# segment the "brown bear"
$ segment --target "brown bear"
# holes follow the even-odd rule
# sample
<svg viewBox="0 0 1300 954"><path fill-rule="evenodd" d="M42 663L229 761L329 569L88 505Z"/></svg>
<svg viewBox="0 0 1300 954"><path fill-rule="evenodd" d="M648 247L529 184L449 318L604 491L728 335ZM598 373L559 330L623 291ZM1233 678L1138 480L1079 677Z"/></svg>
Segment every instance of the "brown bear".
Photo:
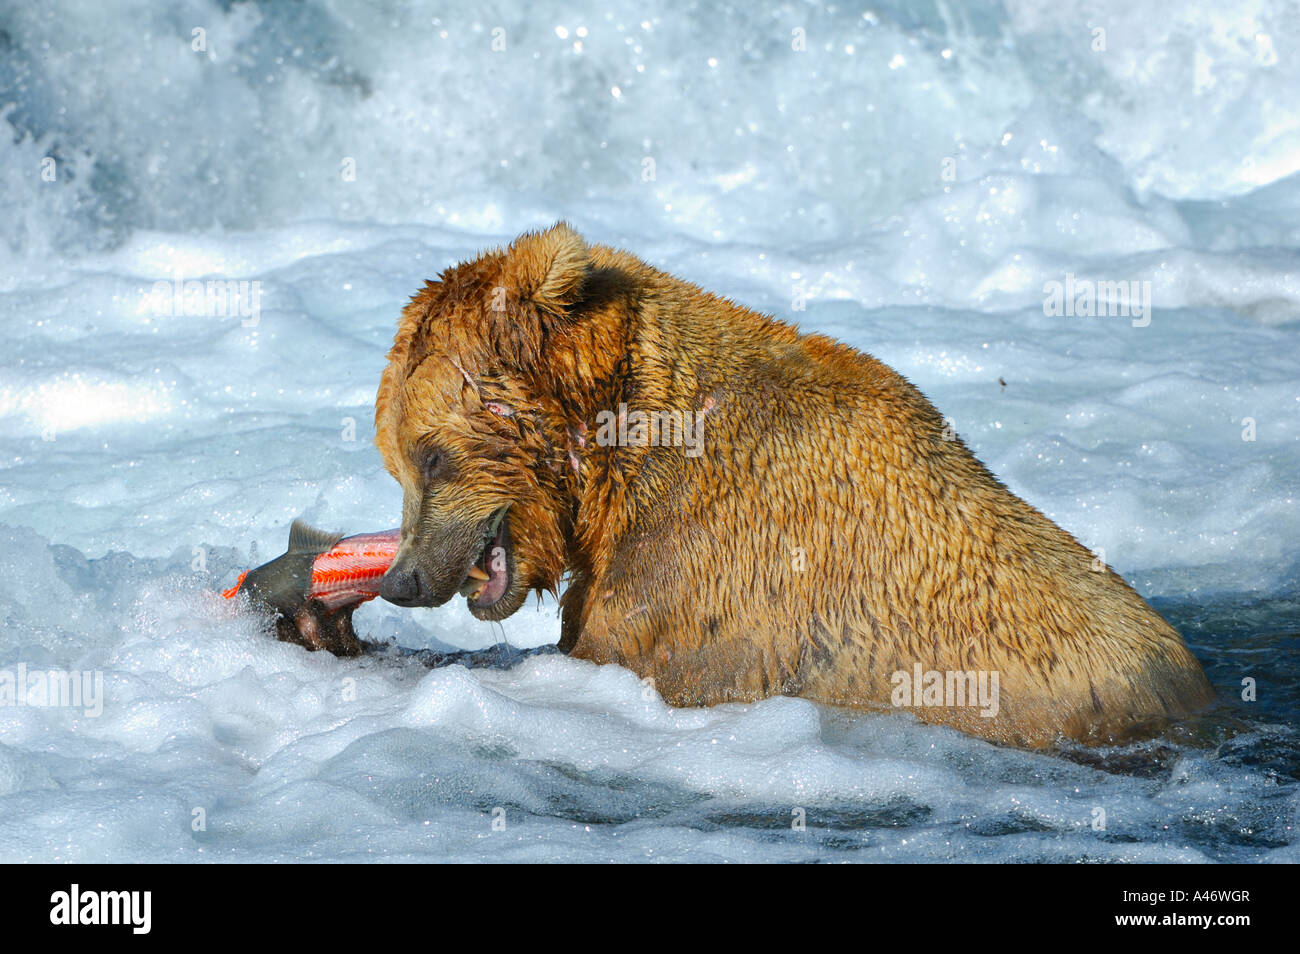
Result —
<svg viewBox="0 0 1300 954"><path fill-rule="evenodd" d="M401 547L380 592L397 605L441 605L460 592L477 618L497 621L517 611L530 591L562 591L561 650L581 659L622 665L647 679L672 706L702 706L790 694L837 706L895 708L999 742L1038 747L1063 738L1100 743L1136 736L1211 701L1212 687L1179 635L1127 584L1061 528L1006 489L949 431L937 410L906 379L866 354L719 298L617 249L592 244L562 223L442 272L406 305L376 400L377 447L404 492Z"/></svg>

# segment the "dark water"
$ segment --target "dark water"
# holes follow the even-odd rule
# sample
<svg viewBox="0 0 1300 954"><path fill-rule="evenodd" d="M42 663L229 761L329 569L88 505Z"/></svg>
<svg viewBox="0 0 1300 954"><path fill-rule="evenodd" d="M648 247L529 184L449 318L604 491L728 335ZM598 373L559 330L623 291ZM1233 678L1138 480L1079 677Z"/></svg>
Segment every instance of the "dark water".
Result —
<svg viewBox="0 0 1300 954"><path fill-rule="evenodd" d="M1222 703L1199 724L1191 727L1207 740L1217 740L1216 756L1258 770L1286 785L1300 781L1300 645L1300 595L1261 599L1253 596L1216 601L1208 605L1151 602L1181 633L1201 662ZM1254 701L1246 700L1244 680L1254 680Z"/></svg>
<svg viewBox="0 0 1300 954"><path fill-rule="evenodd" d="M827 710L823 735L826 746L861 759L865 775L887 760L915 760L919 769L940 765L952 771L953 788L879 799L837 800L800 806L805 829L792 831L791 806L715 796L620 774L514 760L507 751L500 757L522 775L547 774L537 781L547 797L525 809L542 820L564 820L629 832L661 827L754 842L759 857L786 860L917 860L1098 862L1164 860L1256 861L1300 859L1295 850L1300 780L1300 599L1290 598L1220 600L1210 605L1152 601L1184 635L1221 697L1210 710L1169 729L1159 737L1129 746L1095 749L1067 745L1047 754L1003 749L917 725L906 726L882 745L870 720L888 718ZM408 653L429 667L509 668L530 657L557 652L550 646L525 651L503 646L471 653ZM1079 821L1101 806L1110 812L1105 829L1097 832ZM1254 701L1242 699L1245 679L1255 679Z"/></svg>

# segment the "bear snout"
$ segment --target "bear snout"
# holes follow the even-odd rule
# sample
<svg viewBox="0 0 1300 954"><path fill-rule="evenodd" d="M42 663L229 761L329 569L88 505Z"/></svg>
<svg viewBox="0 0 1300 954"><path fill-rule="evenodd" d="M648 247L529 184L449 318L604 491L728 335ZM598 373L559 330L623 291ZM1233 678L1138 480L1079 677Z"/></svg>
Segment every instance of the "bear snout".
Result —
<svg viewBox="0 0 1300 954"><path fill-rule="evenodd" d="M440 607L460 593L464 596L467 582L488 579L488 575L475 566L485 557L485 548L490 541L489 527L494 531L497 525L493 518L463 517L427 510L422 512L416 530L404 538L393 563L380 581L380 596L391 603L408 607Z"/></svg>
<svg viewBox="0 0 1300 954"><path fill-rule="evenodd" d="M381 580L379 595L388 602L403 606L413 606L422 605L421 596L424 590L419 574L418 568L409 565L403 566L394 563L385 574Z"/></svg>

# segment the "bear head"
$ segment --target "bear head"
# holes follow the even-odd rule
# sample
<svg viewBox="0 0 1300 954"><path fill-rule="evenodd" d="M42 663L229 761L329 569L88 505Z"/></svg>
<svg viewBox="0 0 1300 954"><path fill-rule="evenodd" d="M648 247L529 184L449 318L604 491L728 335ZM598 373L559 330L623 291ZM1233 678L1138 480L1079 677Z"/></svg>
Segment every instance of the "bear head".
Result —
<svg viewBox="0 0 1300 954"><path fill-rule="evenodd" d="M575 397L584 393L581 377L593 371L572 340L584 287L591 272L591 251L580 235L561 222L548 230L523 235L509 246L448 269L418 292L405 307L376 399L376 442L388 470L403 488L402 542L393 564L382 581L381 596L398 605L439 606L461 593L476 618L499 621L517 611L531 589L556 591L572 533L574 480L579 466L572 446Z"/></svg>

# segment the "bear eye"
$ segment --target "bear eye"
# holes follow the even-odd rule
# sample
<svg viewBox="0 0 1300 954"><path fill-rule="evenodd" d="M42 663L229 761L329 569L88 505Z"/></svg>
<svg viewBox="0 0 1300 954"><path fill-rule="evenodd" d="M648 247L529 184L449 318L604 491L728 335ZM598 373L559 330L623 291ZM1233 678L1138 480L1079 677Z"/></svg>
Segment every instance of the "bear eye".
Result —
<svg viewBox="0 0 1300 954"><path fill-rule="evenodd" d="M445 476L450 468L450 461L447 453L441 447L433 447L425 450L422 455L420 469L426 480L434 480Z"/></svg>

